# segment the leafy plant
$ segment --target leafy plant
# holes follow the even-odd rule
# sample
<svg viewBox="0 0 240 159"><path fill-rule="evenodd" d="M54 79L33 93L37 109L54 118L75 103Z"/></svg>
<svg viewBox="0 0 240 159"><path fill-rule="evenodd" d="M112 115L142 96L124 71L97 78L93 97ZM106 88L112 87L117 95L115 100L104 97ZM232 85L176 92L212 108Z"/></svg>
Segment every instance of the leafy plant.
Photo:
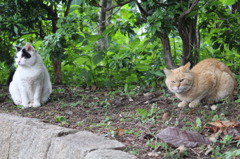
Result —
<svg viewBox="0 0 240 159"><path fill-rule="evenodd" d="M233 138L231 135L225 135L221 141L219 142L222 144L227 146L228 145L232 142Z"/></svg>
<svg viewBox="0 0 240 159"><path fill-rule="evenodd" d="M55 119L56 122L59 123L63 124L63 125L68 123L67 118L64 116L56 116Z"/></svg>
<svg viewBox="0 0 240 159"><path fill-rule="evenodd" d="M158 118L157 114L158 116L159 110L158 111L157 106L156 104L152 104L151 108L148 112L146 109L139 108L141 109L137 109L137 115L138 115L140 116L143 123L149 122L153 122Z"/></svg>
<svg viewBox="0 0 240 159"><path fill-rule="evenodd" d="M224 158L227 159L231 159L235 158L240 157L240 149L236 149L238 150L228 151L224 153Z"/></svg>
<svg viewBox="0 0 240 159"><path fill-rule="evenodd" d="M202 126L202 122L200 118L197 118L196 120L196 124L194 124L190 122L186 122L186 125L190 125L192 130L196 130L197 131L201 130L203 125Z"/></svg>

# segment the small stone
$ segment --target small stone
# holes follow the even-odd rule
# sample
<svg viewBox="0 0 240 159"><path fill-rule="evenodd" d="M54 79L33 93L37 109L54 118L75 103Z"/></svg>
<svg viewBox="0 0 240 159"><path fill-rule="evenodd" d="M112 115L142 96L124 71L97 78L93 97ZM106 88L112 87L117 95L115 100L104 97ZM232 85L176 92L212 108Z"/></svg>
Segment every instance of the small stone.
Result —
<svg viewBox="0 0 240 159"><path fill-rule="evenodd" d="M129 98L129 101L131 102L135 101L131 98Z"/></svg>
<svg viewBox="0 0 240 159"><path fill-rule="evenodd" d="M212 109L210 110L216 110L217 108L217 106L216 105L212 105L210 108Z"/></svg>

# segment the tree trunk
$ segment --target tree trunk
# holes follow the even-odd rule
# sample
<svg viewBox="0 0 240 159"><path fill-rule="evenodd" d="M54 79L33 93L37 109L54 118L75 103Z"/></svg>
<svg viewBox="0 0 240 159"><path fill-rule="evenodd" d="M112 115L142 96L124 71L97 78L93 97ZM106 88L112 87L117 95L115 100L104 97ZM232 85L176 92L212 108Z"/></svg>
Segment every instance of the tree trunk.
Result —
<svg viewBox="0 0 240 159"><path fill-rule="evenodd" d="M61 84L62 84L62 80L61 67L61 60L56 57L52 57L51 61L52 61L54 72L54 84L58 85ZM47 10L49 14L49 15L52 19L52 32L55 33L56 33L58 28L57 27L58 16L57 9L53 7L55 6L51 6L49 7L45 7ZM68 0L66 4L67 4L67 5L66 9L64 13L64 17L66 17L68 15L70 8L72 0ZM59 54L62 54L60 51Z"/></svg>
<svg viewBox="0 0 240 159"><path fill-rule="evenodd" d="M112 0L101 0L100 3L101 7L102 6L99 11L99 35L100 35L105 31L107 24L108 26L107 12L105 8L109 8L107 7L111 6ZM99 49L101 50L105 50L108 46L108 35L106 35L98 41Z"/></svg>
<svg viewBox="0 0 240 159"><path fill-rule="evenodd" d="M181 65L185 65L186 63L190 61L190 60L193 56L191 55L194 55L194 63L198 61L199 49L199 42L197 32L197 16L194 16L196 17L192 20L187 22L185 19L185 18L180 19L177 26L179 34L182 40L183 44L182 48Z"/></svg>
<svg viewBox="0 0 240 159"><path fill-rule="evenodd" d="M196 14L192 19L188 18L187 20L187 15L191 13L197 5L200 0L195 0L191 5L187 11L183 12L179 17L177 24L175 24L177 28L183 44L182 48L181 65L185 65L188 61L189 62L193 55L195 56L194 59L196 63L198 61L199 49L200 45L199 41L199 37L197 31L197 21L198 17Z"/></svg>
<svg viewBox="0 0 240 159"><path fill-rule="evenodd" d="M159 34L161 41L163 49L164 54L165 62L167 66L167 67L171 69L176 68L176 67L173 61L171 51L170 41L169 40L168 33L166 32L162 29L160 33L159 31Z"/></svg>
<svg viewBox="0 0 240 159"><path fill-rule="evenodd" d="M54 72L54 84L58 85L62 84L61 66L61 62L58 58L54 57L51 59L52 61ZM56 12L55 11L52 15L53 19L52 20L52 32L55 33L56 33L58 28L57 29L57 24L58 16Z"/></svg>
<svg viewBox="0 0 240 159"><path fill-rule="evenodd" d="M62 80L61 69L61 61L59 60L52 59L52 62L54 70L54 80L55 84L60 85L58 84L62 84Z"/></svg>

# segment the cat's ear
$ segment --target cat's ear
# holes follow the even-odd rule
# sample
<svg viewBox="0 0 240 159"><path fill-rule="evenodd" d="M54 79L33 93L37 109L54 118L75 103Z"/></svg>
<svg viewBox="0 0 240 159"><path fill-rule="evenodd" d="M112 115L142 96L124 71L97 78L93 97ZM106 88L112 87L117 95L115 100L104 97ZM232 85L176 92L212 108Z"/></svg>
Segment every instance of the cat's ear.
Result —
<svg viewBox="0 0 240 159"><path fill-rule="evenodd" d="M15 46L17 45L14 46L17 52L19 52L22 48L23 47Z"/></svg>
<svg viewBox="0 0 240 159"><path fill-rule="evenodd" d="M183 66L183 71L185 72L189 72L190 70L191 63L189 62Z"/></svg>
<svg viewBox="0 0 240 159"><path fill-rule="evenodd" d="M169 76L172 72L172 71L166 68L163 69L163 70L166 76Z"/></svg>
<svg viewBox="0 0 240 159"><path fill-rule="evenodd" d="M34 51L34 49L32 45L28 42L27 42L25 46L25 47L28 52L33 51Z"/></svg>

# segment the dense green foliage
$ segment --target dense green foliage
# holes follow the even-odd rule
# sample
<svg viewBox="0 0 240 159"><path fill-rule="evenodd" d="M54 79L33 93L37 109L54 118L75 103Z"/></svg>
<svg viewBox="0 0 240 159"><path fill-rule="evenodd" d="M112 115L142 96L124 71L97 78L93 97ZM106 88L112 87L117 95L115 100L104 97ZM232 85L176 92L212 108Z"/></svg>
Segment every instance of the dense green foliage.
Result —
<svg viewBox="0 0 240 159"><path fill-rule="evenodd" d="M75 0L71 1L63 0L41 0L37 2L29 0L8 0L6 1L0 1L0 18L1 24L0 29L1 43L0 70L1 78L0 83L5 84L8 77L9 71L12 66L14 52L13 45L24 45L27 41L32 43L42 56L47 67L53 79L54 74L53 59L61 61L62 82L67 85L72 85L76 86L85 85L89 86L96 85L100 87L113 88L117 86L121 86L127 91L138 89L140 85L151 89L162 83L164 76L162 69L166 66L166 62L162 44L158 34L162 29L168 32L173 60L176 65L180 65L182 56L182 46L183 42L176 27L173 24L178 16L191 5L192 1L187 1L182 4L178 1L171 1L175 4L169 7L161 8L154 7L156 1L143 1L141 5L149 10L149 15L146 19L142 16L137 5L133 2L114 8L110 10L107 19L109 21L103 34L98 33L99 28L98 15L99 8L96 1ZM239 62L240 57L239 53L240 25L239 17L240 15L237 11L233 12L230 6L236 2L228 0L202 1L199 2L194 11L187 15L186 21L191 22L194 16L198 15L197 29L200 40L199 54L192 56L191 60L194 62L210 57L215 57L226 63L232 69L235 74L239 74L240 63ZM108 44L107 49L99 49L98 41L107 36ZM57 22L55 30L53 29L54 22ZM53 16L51 11L55 11L56 17Z"/></svg>

